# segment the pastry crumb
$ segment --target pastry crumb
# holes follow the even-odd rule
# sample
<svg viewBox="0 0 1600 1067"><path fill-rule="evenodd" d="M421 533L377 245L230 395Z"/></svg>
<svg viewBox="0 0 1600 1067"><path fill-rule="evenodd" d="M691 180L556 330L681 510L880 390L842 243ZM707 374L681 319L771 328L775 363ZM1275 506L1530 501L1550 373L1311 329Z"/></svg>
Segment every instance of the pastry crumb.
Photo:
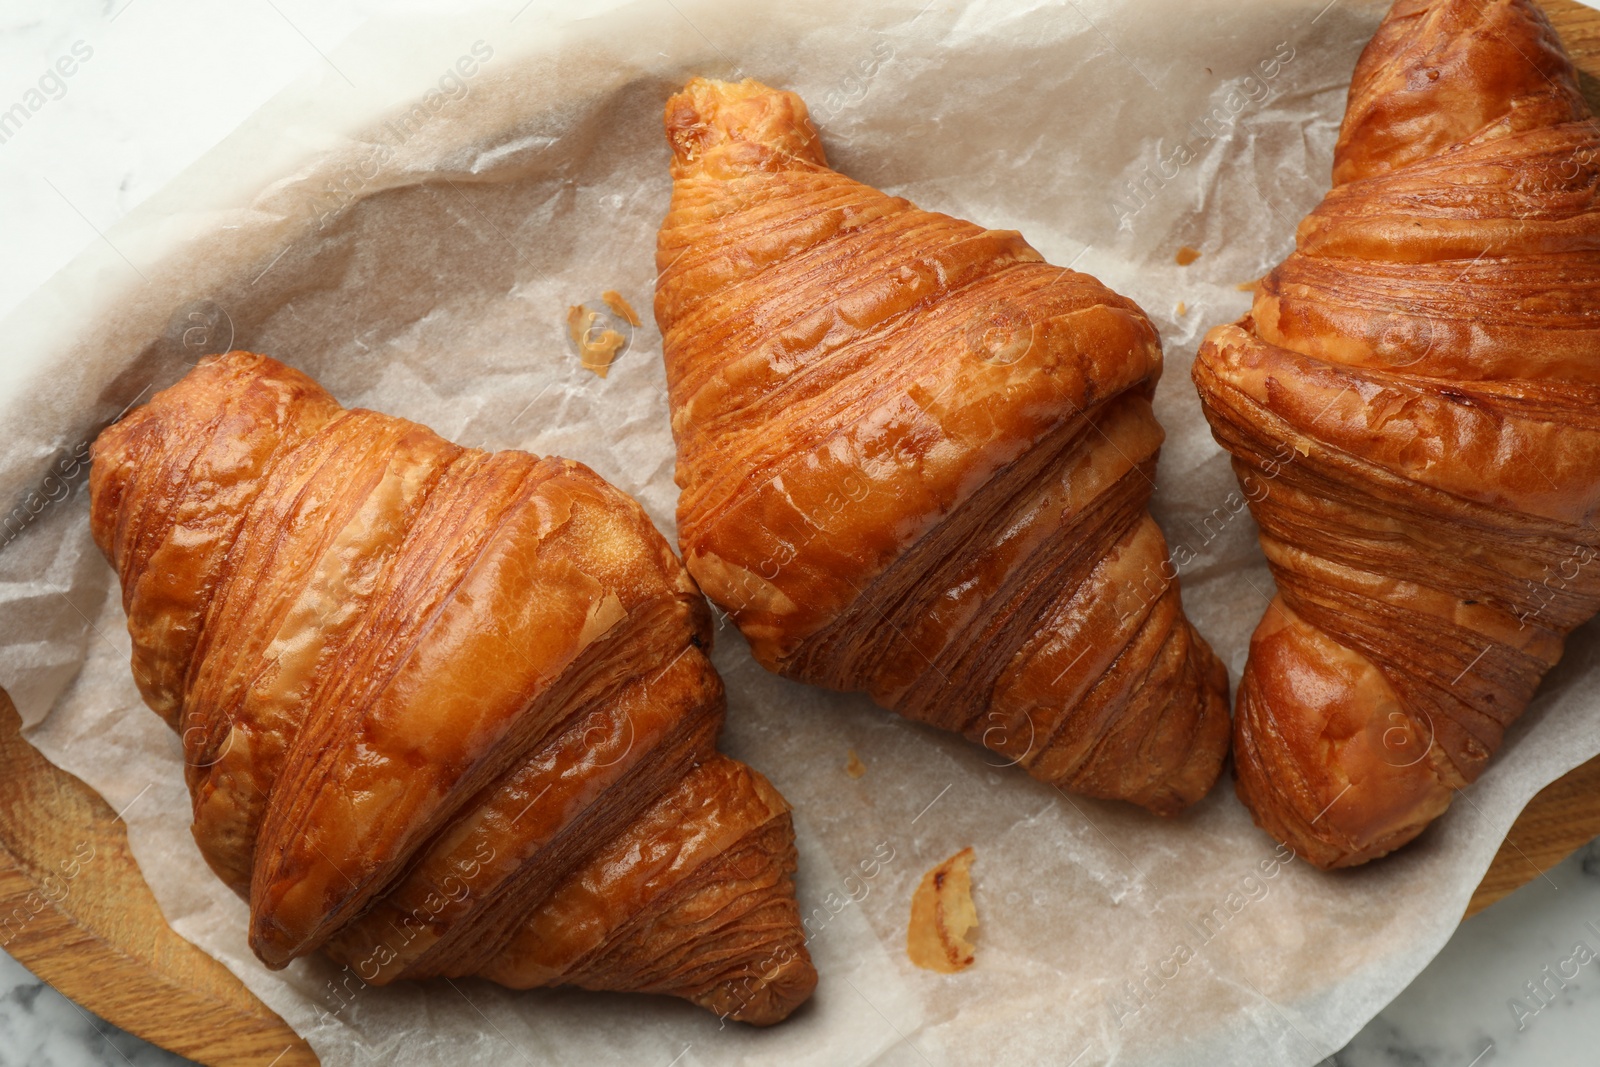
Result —
<svg viewBox="0 0 1600 1067"><path fill-rule="evenodd" d="M1176 314L1179 318L1185 316L1187 312L1186 302L1181 301L1177 305L1176 310Z"/></svg>
<svg viewBox="0 0 1600 1067"><path fill-rule="evenodd" d="M1260 279L1252 281L1240 283L1236 286L1237 291L1250 292L1254 292L1260 284Z"/></svg>
<svg viewBox="0 0 1600 1067"><path fill-rule="evenodd" d="M636 328L641 326L642 322L634 308L617 292L613 290L608 290L602 293L602 300L620 317Z"/></svg>
<svg viewBox="0 0 1600 1067"><path fill-rule="evenodd" d="M979 925L971 892L970 869L975 857L973 848L968 846L926 873L913 896L907 940L907 952L912 963L921 968L947 974L960 972L973 964L976 947L964 936Z"/></svg>
<svg viewBox="0 0 1600 1067"><path fill-rule="evenodd" d="M849 749L845 771L851 778L858 779L866 774L867 768L854 749Z"/></svg>
<svg viewBox="0 0 1600 1067"><path fill-rule="evenodd" d="M567 324L570 337L577 350L584 368L591 371L601 378L607 377L610 365L627 341L620 333L607 327L596 332L595 327L600 319L600 314L580 304L569 307L567 314Z"/></svg>
<svg viewBox="0 0 1600 1067"><path fill-rule="evenodd" d="M1200 258L1201 254L1199 250L1189 246L1183 246L1176 252L1175 261L1179 266L1188 266Z"/></svg>

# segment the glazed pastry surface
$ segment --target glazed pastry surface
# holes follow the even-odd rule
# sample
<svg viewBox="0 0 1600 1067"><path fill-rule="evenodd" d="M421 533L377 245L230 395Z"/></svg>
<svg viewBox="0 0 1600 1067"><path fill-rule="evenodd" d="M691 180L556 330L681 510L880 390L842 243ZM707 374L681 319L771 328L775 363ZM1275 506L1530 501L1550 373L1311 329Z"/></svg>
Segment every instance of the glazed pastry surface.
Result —
<svg viewBox="0 0 1600 1067"><path fill-rule="evenodd" d="M1226 673L1184 617L1165 541L1147 511L1162 433L1149 404L1163 363L1158 335L1140 308L1087 275L1050 265L1018 235L929 212L832 171L800 97L750 81L735 84L696 79L667 103L664 123L673 154L671 207L658 235L656 317L662 331L678 459L680 541L686 564L710 598L733 616L763 666L789 677L840 690L859 690L904 716L963 734L1037 777L1071 790L1173 813L1203 796L1217 778L1227 745Z"/></svg>
<svg viewBox="0 0 1600 1067"><path fill-rule="evenodd" d="M1578 89L1575 71L1543 14L1528 0L1402 0L1394 6L1357 65L1326 199L1298 226L1296 251L1259 283L1250 316L1210 332L1192 371L1208 418L1246 488L1279 591L1255 633L1236 704L1234 751L1239 793L1263 828L1324 868L1362 863L1410 841L1447 807L1454 791L1475 780L1562 651L1565 636L1600 608L1600 533L1593 524L1600 490L1600 134Z"/></svg>
<svg viewBox="0 0 1600 1067"><path fill-rule="evenodd" d="M572 460L461 448L408 420L342 407L310 378L268 358L237 351L210 359L99 436L91 478L93 536L121 579L137 683L148 704L181 736L194 813L193 834L208 863L250 906L250 946L271 967L320 949L368 982L479 974L515 988L558 985L671 994L748 1023L775 1023L808 997L815 982L791 885L796 858L788 805L761 775L715 751L725 705L721 682L708 661L710 612L686 572L636 503Z"/></svg>

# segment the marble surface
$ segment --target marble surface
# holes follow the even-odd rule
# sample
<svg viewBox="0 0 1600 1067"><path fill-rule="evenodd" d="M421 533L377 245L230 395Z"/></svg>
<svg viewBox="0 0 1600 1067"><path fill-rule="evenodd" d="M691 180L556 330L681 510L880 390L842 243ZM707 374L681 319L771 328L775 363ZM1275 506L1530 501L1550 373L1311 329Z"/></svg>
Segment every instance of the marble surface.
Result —
<svg viewBox="0 0 1600 1067"><path fill-rule="evenodd" d="M1466 922L1426 970L1333 1059L1341 1067L1575 1067L1600 1063L1600 840L1595 840L1543 876Z"/></svg>
<svg viewBox="0 0 1600 1067"><path fill-rule="evenodd" d="M192 1062L141 1040L89 1013L32 975L18 962L0 950L0 1067L86 1067L103 1064L124 1067L168 1067Z"/></svg>
<svg viewBox="0 0 1600 1067"><path fill-rule="evenodd" d="M0 111L26 98L63 56L74 56L72 76L43 82L43 103L0 144L0 316L101 235L103 231L196 158L270 96L315 65L376 8L444 8L445 0L261 0L222 7L199 0L6 0L0 12ZM1559 1067L1600 1062L1600 958L1579 962L1600 949L1600 841L1467 923L1415 983L1329 1062L1346 1067ZM163 1065L187 1062L98 1020L39 981L0 952L0 1066L59 1067L95 1064ZM0 392L27 370L0 358Z"/></svg>

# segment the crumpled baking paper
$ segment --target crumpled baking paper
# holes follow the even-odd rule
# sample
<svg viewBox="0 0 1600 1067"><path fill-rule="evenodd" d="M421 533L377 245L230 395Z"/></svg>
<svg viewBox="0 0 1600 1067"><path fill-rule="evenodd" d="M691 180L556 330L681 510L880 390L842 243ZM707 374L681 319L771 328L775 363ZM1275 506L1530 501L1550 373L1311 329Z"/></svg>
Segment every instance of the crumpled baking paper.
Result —
<svg viewBox="0 0 1600 1067"><path fill-rule="evenodd" d="M191 839L178 740L138 701L113 577L87 535L84 452L97 429L207 353L242 346L309 371L342 400L419 420L462 444L570 455L638 497L670 538L676 494L659 335L650 321L655 230L670 197L661 105L690 75L753 76L806 97L837 169L930 207L1022 233L1053 262L1087 271L1141 302L1162 329L1169 363L1156 402L1167 432L1154 508L1181 564L1185 606L1236 676L1271 585L1242 496L1203 421L1186 370L1204 330L1247 308L1240 290L1287 253L1296 221L1321 198L1351 68L1383 11L1368 0L1181 0L797 5L671 1L593 7L584 19L530 9L374 22L51 281L4 323L9 355L37 368L27 388L5 400L0 500L17 504L0 522L0 678L22 711L33 743L123 811L134 853L174 928L226 964L333 1064L533 1063L788 1064L1312 1064L1340 1046L1415 976L1446 940L1516 813L1539 788L1600 750L1595 628L1583 628L1492 766L1415 845L1387 861L1331 876L1308 868L1255 829L1227 784L1177 820L1062 794L957 738L903 721L859 698L802 687L759 670L732 625L721 626L715 658L729 689L725 750L763 770L796 807L800 897L821 979L814 1000L784 1025L758 1032L669 999L565 991L514 993L474 979L375 989L317 959L269 973L246 949L244 907L209 874ZM975 846L976 965L953 976L915 970L903 951L910 896L923 871L967 845ZM604 379L584 369L567 333L566 308L617 290L646 317ZM852 750L867 773L845 773Z"/></svg>

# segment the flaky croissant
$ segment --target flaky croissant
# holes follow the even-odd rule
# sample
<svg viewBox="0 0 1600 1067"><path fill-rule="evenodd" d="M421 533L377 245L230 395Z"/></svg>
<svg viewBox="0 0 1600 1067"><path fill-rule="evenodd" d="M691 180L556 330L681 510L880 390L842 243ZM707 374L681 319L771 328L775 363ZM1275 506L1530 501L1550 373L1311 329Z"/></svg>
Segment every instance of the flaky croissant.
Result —
<svg viewBox="0 0 1600 1067"><path fill-rule="evenodd" d="M368 981L479 974L513 988L562 985L671 994L752 1024L778 1022L809 996L815 982L793 894L795 851L788 805L762 776L714 750L725 707L722 686L707 658L710 614L686 572L636 503L572 461L462 448L405 419L344 408L308 377L263 356L239 352L211 359L99 436L91 477L93 536L120 576L138 685L147 702L182 738L199 848L218 875L251 904L251 948L273 968L320 948Z"/></svg>
<svg viewBox="0 0 1600 1067"><path fill-rule="evenodd" d="M1323 868L1362 863L1410 841L1477 777L1562 651L1565 636L1600 607L1600 531L1593 525L1600 484L1600 137L1555 32L1528 0L1400 0L1389 14L1357 65L1334 161L1334 189L1297 230L1297 251L1259 283L1250 316L1210 333L1192 370L1208 418L1245 486L1279 591L1255 632L1237 699L1234 749L1239 793L1262 827Z"/></svg>
<svg viewBox="0 0 1600 1067"><path fill-rule="evenodd" d="M1048 265L1015 231L994 231L916 207L831 171L801 98L751 81L734 84L696 79L666 104L665 123L673 154L671 207L658 235L656 317L662 331L678 458L679 530L686 565L709 596L730 613L767 669L826 687L861 691L904 716L964 734L1059 787L1172 813L1204 795L1218 776L1228 735L1225 672L1184 617L1164 538L1146 511L1162 433L1149 405L1163 360L1157 334L1139 307L1086 275Z"/></svg>

